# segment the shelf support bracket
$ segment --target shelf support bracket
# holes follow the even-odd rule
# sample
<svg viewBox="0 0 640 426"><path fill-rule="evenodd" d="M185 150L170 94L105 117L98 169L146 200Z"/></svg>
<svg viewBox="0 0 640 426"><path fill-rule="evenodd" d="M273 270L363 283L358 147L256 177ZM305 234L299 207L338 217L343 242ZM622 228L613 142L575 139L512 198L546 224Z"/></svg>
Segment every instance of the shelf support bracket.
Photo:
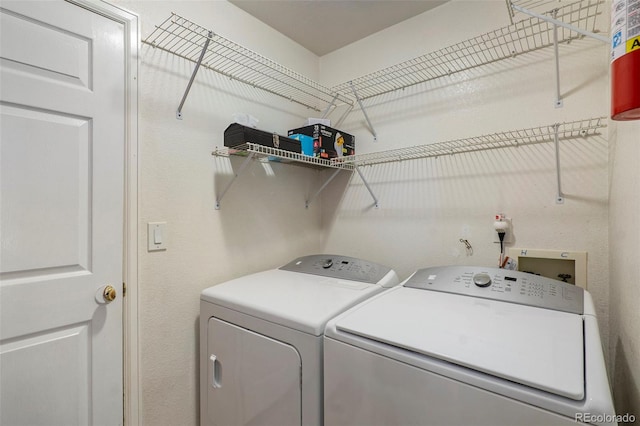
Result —
<svg viewBox="0 0 640 426"><path fill-rule="evenodd" d="M314 195L309 198L305 203L305 208L308 209L311 203L325 188L339 173L342 169L336 169L320 188L316 191Z"/></svg>
<svg viewBox="0 0 640 426"><path fill-rule="evenodd" d="M343 114L339 119L333 126L335 128L339 128L342 123L353 109L353 105L349 105L349 106Z"/></svg>
<svg viewBox="0 0 640 426"><path fill-rule="evenodd" d="M554 43L555 61L555 72L556 98L554 104L555 108L561 108L563 105L563 101L561 97L560 88L560 71L559 58L558 35L558 25L554 24L553 39ZM557 15L558 9L554 9L552 13L555 19Z"/></svg>
<svg viewBox="0 0 640 426"><path fill-rule="evenodd" d="M559 137L559 124L556 124L553 126L554 130L555 156L556 160L557 191L556 204L564 204L565 197L562 191L561 182L560 156Z"/></svg>
<svg viewBox="0 0 640 426"><path fill-rule="evenodd" d="M215 210L219 210L221 206L221 201L233 183L244 170L255 156L255 152L251 152L244 160L240 166L232 179L228 183L221 193L219 197L217 197L216 201Z"/></svg>
<svg viewBox="0 0 640 426"><path fill-rule="evenodd" d="M364 106L354 86L352 81L349 81L349 84L358 103L361 109L370 129L370 130L374 137L374 142L378 141L377 140L377 134L371 122Z"/></svg>
<svg viewBox="0 0 640 426"><path fill-rule="evenodd" d="M548 16L542 15L524 8L515 4L511 3L511 7L516 10L523 13L528 15L554 24L555 25L563 27L580 34L598 40L607 44L611 43L610 42L609 38L574 26Z"/></svg>
<svg viewBox="0 0 640 426"><path fill-rule="evenodd" d="M190 90L200 66L205 55L207 51L208 46L213 36L213 32L209 31L204 45L201 53L193 71L190 79L186 88L183 96L176 113L176 118L182 120L182 109Z"/></svg>
<svg viewBox="0 0 640 426"><path fill-rule="evenodd" d="M362 173L360 169L357 165L354 165L355 169L359 175L363 182L366 188L369 192L373 199L375 208L379 208L379 203L378 199L373 192L367 181Z"/></svg>
<svg viewBox="0 0 640 426"><path fill-rule="evenodd" d="M321 119L322 117L322 119L326 118L329 113L329 112L334 105L337 98L339 94L340 93L336 92L331 101L327 106L323 112Z"/></svg>

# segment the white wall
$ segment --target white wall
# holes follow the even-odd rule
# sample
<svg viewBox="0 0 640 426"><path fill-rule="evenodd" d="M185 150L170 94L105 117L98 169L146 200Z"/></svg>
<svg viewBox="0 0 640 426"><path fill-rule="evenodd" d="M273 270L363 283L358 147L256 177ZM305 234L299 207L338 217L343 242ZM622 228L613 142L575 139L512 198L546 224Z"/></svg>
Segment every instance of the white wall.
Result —
<svg viewBox="0 0 640 426"><path fill-rule="evenodd" d="M619 122L613 126L616 131L612 133L610 155L610 268L611 272L610 329L610 351L612 384L617 414L632 413L639 419L640 415L640 310L638 306L640 299L640 265L637 260L640 246L640 171L637 167L640 162L640 122Z"/></svg>
<svg viewBox="0 0 640 426"><path fill-rule="evenodd" d="M282 133L301 124L308 115L307 109L231 81L203 68L198 75L183 110L184 120L176 120L175 112L194 66L177 57L143 44L141 48L139 80L140 112L139 157L140 161L139 216L140 236L139 273L141 425L195 425L198 417L197 324L199 312L199 295L202 289L251 272L277 267L299 255L320 251L320 207L313 204L309 210L304 209L305 196L315 188L318 172L271 163L274 175L270 177L260 162L255 162L238 178L222 201L221 211L214 210L215 196L231 178L231 166L237 171L242 159L213 158L210 154L214 147L223 145L223 132L236 112L249 113L260 119L259 128ZM317 78L318 62L314 55L225 1L117 1L119 5L139 14L143 39L173 11L195 22L312 78ZM146 252L146 224L153 221L167 221L168 249L164 252Z"/></svg>
<svg viewBox="0 0 640 426"><path fill-rule="evenodd" d="M232 186L219 212L214 210L215 195L230 178L228 160L210 158L210 150L222 144L222 133L234 112L246 112L261 118L261 128L283 132L309 115L309 111L202 70L185 105L183 122L175 119L175 110L193 68L191 64L143 44L140 61L140 274L141 420L143 424L172 425L197 424L197 337L198 297L201 289L250 272L274 267L298 255L323 251L359 256L391 265L404 277L417 268L433 264L494 264L498 256L491 225L494 213L503 212L513 218L517 246L589 251L588 286L596 301L603 340L607 344L609 287L608 222L615 223L622 209L608 211L607 131L602 136L562 142L564 205L555 205L554 146L546 144L369 167L363 170L381 201L380 209L370 209L371 199L357 177L340 176L309 211L304 210L304 197L318 187L318 172L274 164L275 176L269 177L258 162ZM553 109L553 55L549 48L366 102L380 141L374 144L360 113L354 112L342 127L358 136L358 151L367 152L607 115L607 46L584 39L561 47L564 109ZM225 1L115 1L140 15L143 39L173 11L329 86L508 24L504 1L452 2L325 57L319 59ZM617 328L611 339L612 355L626 357L629 366L637 365L637 328L626 325L617 313L611 317ZM165 252L146 252L146 222L168 221L169 249ZM631 302L624 299L638 293L626 283L611 291L627 316L633 317ZM466 238L474 245L474 256L467 256L459 238ZM615 351L618 338L624 350ZM230 162L237 171L240 160Z"/></svg>
<svg viewBox="0 0 640 426"><path fill-rule="evenodd" d="M605 128L602 136L561 141L562 184L566 199L563 205L555 204L556 182L553 143L464 154L366 167L362 170L380 201L380 209L371 208L372 200L357 175L332 187L323 200L324 247L327 252L339 251L393 265L403 278L421 266L450 264L496 265L499 253L492 226L494 214L501 212L512 218L515 235L515 247L588 251L588 287L595 300L603 341L607 343L609 286L608 263L608 194L607 133ZM361 112L355 110L341 127L357 135L357 152L368 152L443 141L608 115L608 46L591 38L561 46L561 89L564 100L564 108L554 109L554 65L553 48L544 49L365 101L367 111L378 134L378 141L374 143ZM505 2L454 1L321 58L321 82L332 85L481 34L509 24ZM473 256L468 256L459 238L469 239L474 249ZM607 30L608 26L604 12L599 28Z"/></svg>

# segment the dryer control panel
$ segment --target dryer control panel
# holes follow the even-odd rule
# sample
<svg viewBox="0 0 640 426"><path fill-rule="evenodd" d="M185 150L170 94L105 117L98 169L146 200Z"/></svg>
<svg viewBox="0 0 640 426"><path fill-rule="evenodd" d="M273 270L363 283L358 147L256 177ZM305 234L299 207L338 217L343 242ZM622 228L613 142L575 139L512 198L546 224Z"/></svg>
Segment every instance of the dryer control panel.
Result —
<svg viewBox="0 0 640 426"><path fill-rule="evenodd" d="M433 267L419 270L403 284L407 287L430 290L464 295L514 303L566 312L580 314L584 314L584 290L574 285L551 279L523 272L494 268L454 266L447 267Z"/></svg>
<svg viewBox="0 0 640 426"><path fill-rule="evenodd" d="M350 257L335 255L311 255L296 259L288 264L278 269L295 272L322 276L334 278L375 284L379 283L392 269L379 264L360 259Z"/></svg>

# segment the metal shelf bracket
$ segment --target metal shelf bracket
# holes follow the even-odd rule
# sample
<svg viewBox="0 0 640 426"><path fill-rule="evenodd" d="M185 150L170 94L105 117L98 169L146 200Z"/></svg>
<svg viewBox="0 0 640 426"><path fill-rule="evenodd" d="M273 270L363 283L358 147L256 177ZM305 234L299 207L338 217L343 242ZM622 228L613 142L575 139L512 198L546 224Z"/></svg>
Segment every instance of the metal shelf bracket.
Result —
<svg viewBox="0 0 640 426"><path fill-rule="evenodd" d="M325 188L339 173L342 169L336 169L324 183L315 193L315 194L305 201L305 209L308 209L311 203Z"/></svg>
<svg viewBox="0 0 640 426"><path fill-rule="evenodd" d="M217 196L215 208L217 210L221 209L220 208L222 199L233 183L238 177L245 169L256 154L251 152L245 159L240 166L238 170L234 175L234 176L231 180L226 186L218 197Z"/></svg>
<svg viewBox="0 0 640 426"><path fill-rule="evenodd" d="M560 88L560 71L559 58L558 35L558 25L554 24L553 39L554 44L555 64L555 80L556 98L554 104L555 108L561 108L563 105L563 101L561 97ZM558 9L554 9L552 13L554 18L558 17L557 16Z"/></svg>
<svg viewBox="0 0 640 426"><path fill-rule="evenodd" d="M352 81L349 81L349 84L358 103L361 109L370 129L370 130L374 137L374 142L378 141L377 140L377 134L370 120L362 101L355 88Z"/></svg>
<svg viewBox="0 0 640 426"><path fill-rule="evenodd" d="M336 92L331 101L327 106L323 112L321 118L326 118L329 114L331 109L334 105L336 100L338 97L339 93L337 92Z"/></svg>
<svg viewBox="0 0 640 426"><path fill-rule="evenodd" d="M213 37L213 32L210 31L204 45L201 53L192 73L191 77L186 88L176 113L176 118L182 120L182 109L189 93L192 85L206 52L212 37Z"/></svg>
<svg viewBox="0 0 640 426"><path fill-rule="evenodd" d="M353 105L349 105L345 111L342 115L334 125L335 128L339 128L348 115L352 110L353 109Z"/></svg>
<svg viewBox="0 0 640 426"><path fill-rule="evenodd" d="M559 124L553 124L555 149L556 167L557 185L557 189L556 204L564 204L564 199L565 199L564 195L562 191L561 182L560 154L559 141Z"/></svg>
<svg viewBox="0 0 640 426"><path fill-rule="evenodd" d="M357 165L354 165L355 170L356 170L363 182L367 190L368 190L374 201L374 206L375 208L379 208L379 203L378 199L373 192L366 179Z"/></svg>
<svg viewBox="0 0 640 426"><path fill-rule="evenodd" d="M343 169L336 169L329 177L319 189L305 202L305 208L308 209L311 202L317 198L317 197L326 187L339 173ZM369 184L358 166L354 164L354 168L362 180L366 188L372 197L373 199L375 208L379 208L379 203L378 199L372 190Z"/></svg>

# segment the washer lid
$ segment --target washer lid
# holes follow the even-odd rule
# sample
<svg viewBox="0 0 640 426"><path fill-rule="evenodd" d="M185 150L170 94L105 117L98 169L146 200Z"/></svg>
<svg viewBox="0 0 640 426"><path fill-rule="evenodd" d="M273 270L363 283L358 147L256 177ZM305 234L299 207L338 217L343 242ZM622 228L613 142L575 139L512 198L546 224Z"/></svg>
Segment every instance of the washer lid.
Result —
<svg viewBox="0 0 640 426"><path fill-rule="evenodd" d="M440 359L515 382L576 400L582 400L584 395L583 319L579 315L521 305L452 294L399 287L360 305L337 320L336 329Z"/></svg>

